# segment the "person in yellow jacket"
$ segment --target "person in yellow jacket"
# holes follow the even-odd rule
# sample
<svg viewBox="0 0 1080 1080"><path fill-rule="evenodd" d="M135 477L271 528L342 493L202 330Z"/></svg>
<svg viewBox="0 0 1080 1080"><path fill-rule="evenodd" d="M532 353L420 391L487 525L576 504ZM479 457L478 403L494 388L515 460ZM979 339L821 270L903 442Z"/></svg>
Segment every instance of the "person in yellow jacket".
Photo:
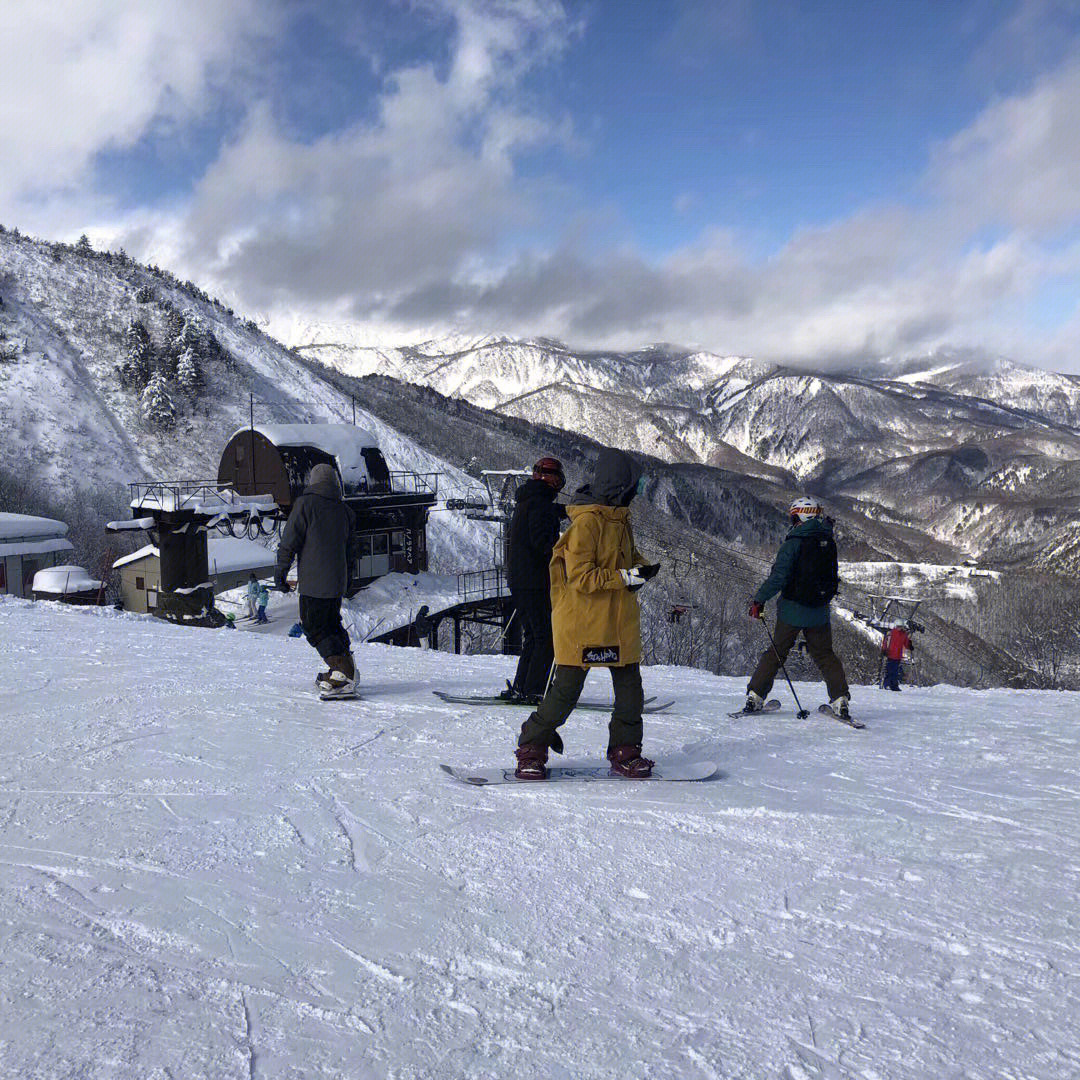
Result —
<svg viewBox="0 0 1080 1080"><path fill-rule="evenodd" d="M608 758L614 770L630 778L648 778L654 763L642 756L642 707L640 611L635 592L659 570L658 564L645 565L632 536L629 505L642 483L641 468L620 450L602 449L591 481L576 492L567 508L571 524L555 544L550 565L550 580L555 671L540 706L523 724L518 743L516 777L541 781L547 778L546 764L549 748L560 754L564 748L558 730L576 706L590 667L609 667L613 681L615 700L609 728Z"/></svg>

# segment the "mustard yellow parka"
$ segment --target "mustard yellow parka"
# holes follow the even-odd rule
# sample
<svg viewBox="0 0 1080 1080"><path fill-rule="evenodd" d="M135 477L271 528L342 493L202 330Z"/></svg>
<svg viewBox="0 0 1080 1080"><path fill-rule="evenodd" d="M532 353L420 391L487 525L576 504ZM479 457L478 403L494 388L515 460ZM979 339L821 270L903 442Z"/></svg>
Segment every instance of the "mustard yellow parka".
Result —
<svg viewBox="0 0 1080 1080"><path fill-rule="evenodd" d="M635 546L630 523L628 503L636 490L640 470L630 457L618 450L603 450L592 482L578 492L568 510L571 524L555 544L549 569L555 661L558 665L619 667L641 662L640 612L636 595L627 588L619 572L644 561Z"/></svg>

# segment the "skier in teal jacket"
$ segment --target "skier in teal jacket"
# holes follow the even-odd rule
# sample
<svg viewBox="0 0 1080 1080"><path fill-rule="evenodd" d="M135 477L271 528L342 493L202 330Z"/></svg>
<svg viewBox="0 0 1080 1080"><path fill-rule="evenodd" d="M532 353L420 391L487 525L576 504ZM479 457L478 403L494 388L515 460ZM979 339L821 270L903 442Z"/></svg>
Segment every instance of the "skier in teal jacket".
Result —
<svg viewBox="0 0 1080 1080"><path fill-rule="evenodd" d="M837 552L830 519L823 519L821 506L816 500L804 497L795 500L788 509L792 527L779 550L769 575L753 597L749 610L750 618L761 618L765 603L779 593L776 627L773 642L763 654L749 682L744 713L759 712L786 657L801 633L806 643L807 651L825 680L832 708L843 718L848 718L850 693L843 665L833 650L830 621L830 602L838 588Z"/></svg>

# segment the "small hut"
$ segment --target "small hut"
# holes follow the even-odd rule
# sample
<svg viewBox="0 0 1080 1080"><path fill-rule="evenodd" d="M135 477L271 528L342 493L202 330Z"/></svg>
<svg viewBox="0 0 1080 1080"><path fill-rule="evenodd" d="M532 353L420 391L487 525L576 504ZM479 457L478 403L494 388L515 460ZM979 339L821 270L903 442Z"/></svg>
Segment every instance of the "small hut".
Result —
<svg viewBox="0 0 1080 1080"><path fill-rule="evenodd" d="M68 525L57 520L11 513L0 513L0 593L28 598L32 598L34 577L39 571L63 562L74 549L67 537Z"/></svg>
<svg viewBox="0 0 1080 1080"><path fill-rule="evenodd" d="M54 601L77 605L98 605L104 602L103 582L93 579L84 568L74 565L61 565L38 571L34 576L32 586L34 599Z"/></svg>
<svg viewBox="0 0 1080 1080"><path fill-rule="evenodd" d="M285 512L303 491L307 476L313 466L320 463L331 464L339 474L345 497L390 493L391 476L375 437L364 429L346 424L286 424L282 425L260 425L239 430L231 438L222 453L217 482L227 485L241 495L270 495Z"/></svg>

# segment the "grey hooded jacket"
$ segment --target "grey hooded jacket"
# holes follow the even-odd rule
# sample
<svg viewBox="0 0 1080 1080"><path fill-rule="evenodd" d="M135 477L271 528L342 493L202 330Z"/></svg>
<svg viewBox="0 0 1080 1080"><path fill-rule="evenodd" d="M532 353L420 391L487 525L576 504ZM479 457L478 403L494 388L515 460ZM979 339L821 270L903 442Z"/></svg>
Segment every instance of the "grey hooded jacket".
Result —
<svg viewBox="0 0 1080 1080"><path fill-rule="evenodd" d="M346 595L349 579L348 567L356 558L356 534L354 514L343 500L342 488L336 472L330 464L320 463L312 468L304 491L294 504L283 532L277 555L276 579L280 581L286 576L294 558L298 560L298 590L301 595L316 598L337 598Z"/></svg>

